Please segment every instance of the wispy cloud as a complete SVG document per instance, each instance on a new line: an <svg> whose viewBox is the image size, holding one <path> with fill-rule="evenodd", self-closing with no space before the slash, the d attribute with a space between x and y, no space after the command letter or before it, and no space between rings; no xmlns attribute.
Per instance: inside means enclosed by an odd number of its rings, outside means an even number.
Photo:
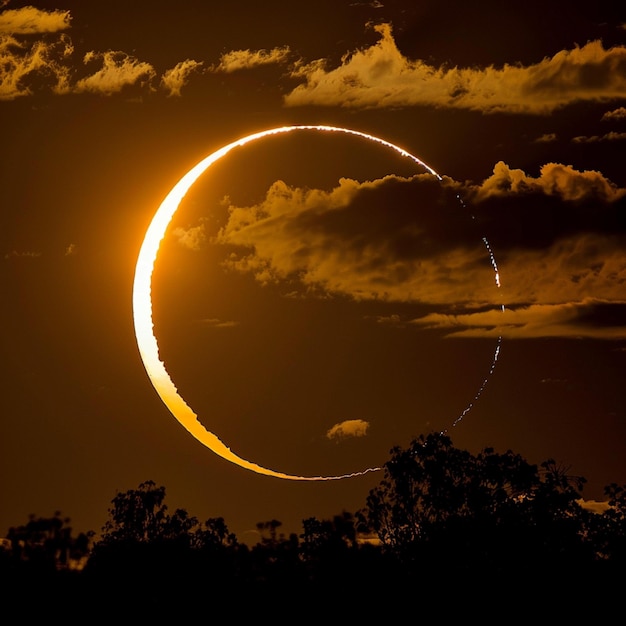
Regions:
<svg viewBox="0 0 626 626"><path fill-rule="evenodd" d="M506 64L499 68L492 66L484 68L435 67L421 60L411 60L402 55L395 43L390 25L382 24L374 27L381 38L374 46L345 55L340 66L328 70L323 60L297 66L291 76L305 81L284 97L288 106L316 105L358 108L379 108L425 106L468 109L490 113L546 114L575 102L588 101L601 101L626 98L626 47L621 46L605 49L600 41L592 41L583 46L561 51L532 65L526 66Z"/></svg>
<svg viewBox="0 0 626 626"><path fill-rule="evenodd" d="M205 326L215 328L232 328L239 325L239 322L231 320L221 320L217 318L206 318L199 321Z"/></svg>
<svg viewBox="0 0 626 626"><path fill-rule="evenodd" d="M545 249L511 249L499 263L503 282L503 301L511 303L536 303L541 304L578 302L586 298L592 297L611 302L621 302L626 282L626 261L623 252L626 241L624 235L610 235L579 233L566 238L557 240Z"/></svg>
<svg viewBox="0 0 626 626"><path fill-rule="evenodd" d="M359 419L351 419L336 424L327 431L326 436L328 439L340 441L347 438L353 438L366 436L369 428L369 422Z"/></svg>
<svg viewBox="0 0 626 626"><path fill-rule="evenodd" d="M211 71L218 72L229 73L245 69L249 69L264 65L282 63L286 61L290 54L290 49L287 45L283 47L277 47L270 50L239 50L227 52L221 56L219 63L211 67Z"/></svg>
<svg viewBox="0 0 626 626"><path fill-rule="evenodd" d="M626 140L626 132L616 132L612 131L603 135L583 136L576 136L571 140L575 143L593 143L609 141L622 141Z"/></svg>
<svg viewBox="0 0 626 626"><path fill-rule="evenodd" d="M161 78L161 85L167 92L169 96L181 96L181 90L188 82L190 75L198 71L204 63L189 59L179 63L174 67L164 72Z"/></svg>
<svg viewBox="0 0 626 626"><path fill-rule="evenodd" d="M192 227L186 229L181 227L178 227L173 230L173 235L179 244L190 250L196 251L201 249L206 242L206 237L204 224L200 224L200 225Z"/></svg>
<svg viewBox="0 0 626 626"><path fill-rule="evenodd" d="M157 73L151 64L133 57L122 51L88 52L83 58L83 65L99 64L99 68L89 75L75 81L76 74L82 73L74 58L74 46L68 34L58 32L70 29L71 17L68 11L45 11L29 7L16 10L8 10L0 13L0 100L11 100L19 97L30 96L40 91L48 91L60 95L86 92L108 96L122 92L130 86L135 86L146 92L155 92L154 83ZM187 60L165 72L162 78L162 85L170 95L178 95L188 75L196 66L193 61ZM39 35L35 42L28 35Z"/></svg>
<svg viewBox="0 0 626 626"><path fill-rule="evenodd" d="M4 259L17 258L37 258L42 256L42 253L37 251L24 251L12 250L4 255Z"/></svg>
<svg viewBox="0 0 626 626"><path fill-rule="evenodd" d="M70 86L70 70L65 61L73 54L73 47L69 38L63 35L53 42L39 41L32 43L21 42L9 35L0 36L0 100L10 100L20 97L32 95L38 80L52 81L51 89L53 93L61 94L69 92Z"/></svg>
<svg viewBox="0 0 626 626"><path fill-rule="evenodd" d="M188 59L163 72L160 77L151 63L136 58L121 50L90 51L83 58L83 65L90 66L98 63L100 67L88 75L76 80L76 76L84 73L73 57L74 47L69 36L63 33L52 38L48 36L69 29L71 25L71 17L69 11L47 11L26 7L0 13L0 99L9 100L49 90L56 94L89 93L107 96L123 92L132 86L147 94L156 92L158 86L169 96L181 96L181 92L192 74L199 71L205 62ZM208 67L208 71L226 73L268 65L287 62L291 52L287 45L266 50L236 50L223 54L217 64ZM22 39L26 35L41 35L36 41ZM50 78L54 81L50 87Z"/></svg>
<svg viewBox="0 0 626 626"><path fill-rule="evenodd" d="M36 259L44 256L43 251L27 250L20 250L14 249L4 254L4 259ZM75 256L78 252L78 248L76 244L70 243L61 251L46 252L46 257L56 257L61 256L66 257Z"/></svg>
<svg viewBox="0 0 626 626"><path fill-rule="evenodd" d="M101 53L92 51L85 55L84 64L100 63L102 67L94 73L85 78L81 79L75 84L74 91L78 93L85 92L97 93L105 95L110 95L120 92L126 87L138 84L145 87L149 87L156 73L151 64L141 61L120 51L109 51Z"/></svg>
<svg viewBox="0 0 626 626"><path fill-rule="evenodd" d="M70 12L60 10L46 11L30 6L19 9L3 11L0 15L0 34L26 35L42 33L51 33L65 30L69 28L71 20Z"/></svg>
<svg viewBox="0 0 626 626"><path fill-rule="evenodd" d="M542 135L538 137L534 140L536 143L549 143L553 142L557 140L557 135L554 133L548 133Z"/></svg>
<svg viewBox="0 0 626 626"><path fill-rule="evenodd" d="M626 302L605 302L589 299L579 302L552 304L540 304L517 308L458 315L442 314L432 314L413 320L412 324L425 328L445 330L449 337L502 337L506 339L553 338L588 338L604 340L626 340L626 324L608 324L602 320L602 307L619 305L622 312L626 311ZM594 316L599 317L594 322Z"/></svg>

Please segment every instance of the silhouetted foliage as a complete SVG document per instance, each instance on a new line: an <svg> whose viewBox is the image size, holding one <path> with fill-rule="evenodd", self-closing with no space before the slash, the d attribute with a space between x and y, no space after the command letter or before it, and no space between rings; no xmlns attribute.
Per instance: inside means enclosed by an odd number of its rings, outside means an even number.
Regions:
<svg viewBox="0 0 626 626"><path fill-rule="evenodd" d="M113 506L109 510L109 520L105 523L99 545L104 545L122 542L149 543L168 538L177 532L184 537L197 522L196 518L189 518L186 512L176 511L173 520L167 513L167 507L164 503L165 495L165 487L161 486L157 487L153 481L147 481L140 484L137 489L116 494L112 501Z"/></svg>
<svg viewBox="0 0 626 626"><path fill-rule="evenodd" d="M14 563L28 564L29 567L46 570L57 570L78 568L89 554L91 533L80 533L77 537L73 535L72 528L68 525L71 519L61 517L61 512L56 512L52 517L37 517L32 514L26 524L10 528L7 534L9 559Z"/></svg>
<svg viewBox="0 0 626 626"><path fill-rule="evenodd" d="M491 571L531 564L560 565L580 559L591 559L593 555L585 533L586 515L579 503L584 479L567 476L551 459L536 467L510 451L499 454L489 447L477 455L455 448L447 434L435 433L415 439L407 449L394 448L384 468L384 479L368 496L365 508L358 513L361 529L375 532L385 549L393 553L406 565L442 569L456 568L469 569L483 568Z"/></svg>
<svg viewBox="0 0 626 626"><path fill-rule="evenodd" d="M192 547L204 550L214 551L237 547L238 543L237 536L229 531L223 517L216 518L209 518L194 531L193 536Z"/></svg>
<svg viewBox="0 0 626 626"><path fill-rule="evenodd" d="M256 525L258 531L261 538L262 545L275 546L278 540L283 541L284 535L278 536L278 529L282 526L282 522L275 519L263 522L258 522Z"/></svg>
<svg viewBox="0 0 626 626"><path fill-rule="evenodd" d="M282 523L275 519L257 523L259 541L251 547L240 543L220 516L201 523L184 509L168 512L165 488L150 481L114 496L100 538L90 548L91 531L74 537L67 521L57 513L51 518L31 517L27 523L10 529L0 551L0 571L5 578L3 589L26 606L32 590L76 604L79 598L90 606L107 607L113 620L121 607L135 603L137 619L162 618L167 607L176 615L181 602L230 602L232 615L239 619L264 613L274 616L279 608L289 618L288 600L324 616L341 599L348 618L355 619L357 607L349 602L370 588L383 598L387 620L394 609L400 618L407 602L447 602L452 588L456 602L464 609L487 589L492 594L514 589L523 602L556 599L552 580L574 580L580 585L608 586L622 580L626 556L626 486L606 486L607 507L605 513L593 513L581 504L584 479L571 476L553 460L533 465L514 452L497 453L489 447L476 454L454 447L448 435L438 433L417 437L407 448L393 448L380 483L369 492L364 508L354 514L345 511L328 519L304 518L301 535L281 533ZM89 557L83 571L70 571L72 566ZM359 617L372 619L366 603Z"/></svg>
<svg viewBox="0 0 626 626"><path fill-rule="evenodd" d="M313 517L303 520L303 533L299 536L302 540L301 551L303 559L312 563L319 563L329 559L336 559L358 548L355 521L352 513L344 512L340 515L336 515L330 520L319 520Z"/></svg>
<svg viewBox="0 0 626 626"><path fill-rule="evenodd" d="M589 521L589 532L590 540L593 544L600 559L616 564L622 567L626 566L626 485L622 486L615 483L611 483L603 489L607 500L608 509L602 514L591 514Z"/></svg>
<svg viewBox="0 0 626 626"><path fill-rule="evenodd" d="M200 584L198 576L202 574L202 582L224 585L238 573L238 561L234 556L240 548L235 535L230 533L223 518L210 518L202 524L184 509L178 508L171 515L165 502L166 494L165 487L156 485L152 480L141 483L137 489L117 493L109 510L109 517L102 530L102 536L95 544L86 569L88 574L101 579L115 575L119 584L123 587L133 580L138 585L164 589L193 588Z"/></svg>

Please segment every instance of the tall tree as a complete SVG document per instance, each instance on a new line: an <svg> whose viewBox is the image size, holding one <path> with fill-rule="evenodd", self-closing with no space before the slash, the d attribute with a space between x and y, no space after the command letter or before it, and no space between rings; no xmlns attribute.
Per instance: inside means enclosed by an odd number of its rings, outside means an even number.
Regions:
<svg viewBox="0 0 626 626"><path fill-rule="evenodd" d="M189 532L189 524L185 522L186 514L175 513L179 519L173 521L167 513L167 507L164 503L166 493L164 486L158 486L152 481L145 481L136 488L125 492L118 492L112 501L112 507L108 509L109 517L103 528L102 536L99 543L103 545L122 542L148 543L171 536L177 523L182 532ZM195 519L191 518L192 525L196 523Z"/></svg>
<svg viewBox="0 0 626 626"><path fill-rule="evenodd" d="M124 586L130 581L137 585L162 587L187 584L195 568L193 553L196 541L196 533L200 527L196 518L189 515L185 509L176 509L171 515L165 502L166 489L149 480L142 483L135 489L117 493L111 502L108 519L103 527L100 539L95 543L87 568L87 572L108 579L114 579L116 584Z"/></svg>
<svg viewBox="0 0 626 626"><path fill-rule="evenodd" d="M527 562L563 562L574 555L582 560L590 555L585 542L584 513L579 503L584 479L570 477L550 460L537 467L510 451L500 454L488 447L476 455L454 447L449 436L441 433L418 436L406 449L394 448L384 468L383 481L368 494L365 508L357 513L361 529L375 532L385 548L407 562L418 562L440 568L469 565L496 568Z"/></svg>

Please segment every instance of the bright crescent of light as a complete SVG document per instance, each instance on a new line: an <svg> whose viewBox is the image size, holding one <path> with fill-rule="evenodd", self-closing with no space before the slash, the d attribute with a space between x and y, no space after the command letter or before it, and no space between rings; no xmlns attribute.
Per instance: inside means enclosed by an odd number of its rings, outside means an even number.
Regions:
<svg viewBox="0 0 626 626"><path fill-rule="evenodd" d="M297 481L323 481L336 480L363 475L381 469L376 467L348 474L333 476L302 476L287 474L260 466L237 455L216 436L201 424L197 416L180 395L159 357L158 342L154 334L151 289L152 276L161 241L164 237L168 226L184 197L195 182L208 168L235 148L268 136L300 130L335 132L353 135L381 144L412 160L440 179L439 175L419 159L403 149L385 140L360 132L344 128L321 125L301 125L275 128L252 134L226 145L205 158L185 174L165 198L154 216L145 234L136 265L133 292L133 312L135 331L138 348L149 378L162 400L176 419L200 442L218 455L246 469L268 476Z"/></svg>

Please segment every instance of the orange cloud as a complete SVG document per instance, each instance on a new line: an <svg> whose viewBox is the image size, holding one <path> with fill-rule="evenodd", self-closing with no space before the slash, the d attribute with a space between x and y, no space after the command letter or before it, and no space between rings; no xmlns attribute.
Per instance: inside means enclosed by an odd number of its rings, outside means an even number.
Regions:
<svg viewBox="0 0 626 626"><path fill-rule="evenodd" d="M168 92L168 96L181 96L181 91L187 82L190 75L201 67L204 63L188 59L179 63L174 67L164 72L161 78L161 86Z"/></svg>
<svg viewBox="0 0 626 626"><path fill-rule="evenodd" d="M70 73L69 68L63 63L73 52L73 47L70 41L66 36L62 36L56 41L50 43L42 41L37 41L31 44L19 42L13 36L0 36L0 100L10 100L20 97L32 95L40 79L44 77L48 80L53 79L54 83L51 90L55 93L67 93L69 89Z"/></svg>
<svg viewBox="0 0 626 626"><path fill-rule="evenodd" d="M600 136L599 135L587 136L576 136L571 140L575 143L593 143L607 141L621 141L626 140L626 132L618 132L612 131Z"/></svg>
<svg viewBox="0 0 626 626"><path fill-rule="evenodd" d="M445 329L450 337L463 337L467 338L486 337L502 337L506 339L522 339L548 337L575 338L587 338L611 340L626 340L626 325L593 324L584 321L605 303L589 299L584 301L555 304L538 304L525 307L457 315L441 314L431 314L411 321L412 324L425 328ZM626 306L626 302L621 302L620 306Z"/></svg>
<svg viewBox="0 0 626 626"><path fill-rule="evenodd" d="M10 10L3 11L0 15L0 34L27 35L31 34L56 32L68 29L70 26L71 17L69 11L53 10L55 11L44 11L31 6L27 6L20 9Z"/></svg>
<svg viewBox="0 0 626 626"><path fill-rule="evenodd" d="M619 107L619 108L605 113L602 117L602 121L606 121L619 120L626 118L626 107Z"/></svg>
<svg viewBox="0 0 626 626"><path fill-rule="evenodd" d="M546 114L575 102L588 101L602 101L626 97L626 47L618 46L606 50L600 41L589 42L585 46L559 52L552 57L526 67L506 64L500 68L492 66L483 69L434 67L420 60L409 60L397 49L389 24L374 26L381 38L374 46L345 55L340 66L327 71L325 62L320 60L293 68L292 76L306 81L284 97L287 106L319 105L358 108L379 108L421 106L470 109L490 113L500 112L534 114Z"/></svg>
<svg viewBox="0 0 626 626"><path fill-rule="evenodd" d="M546 249L526 250L517 248L507 253L506 258L500 261L500 270L503 281L502 297L505 302L516 303L564 303L577 302L590 298L619 302L624 298L624 285L626 281L626 259L624 255L626 237L606 235L597 233L581 233L556 241Z"/></svg>
<svg viewBox="0 0 626 626"><path fill-rule="evenodd" d="M78 81L73 90L77 92L89 92L109 95L119 92L127 86L138 84L142 86L149 86L155 75L155 71L152 65L138 60L120 51L108 51L103 53L93 52L86 53L83 63L87 64L93 61L101 61L102 65L101 69L87 77Z"/></svg>
<svg viewBox="0 0 626 626"><path fill-rule="evenodd" d="M557 196L566 201L579 201L587 199L595 199L605 202L613 202L626 197L626 189L619 188L597 171L579 171L570 166L554 163L549 163L542 166L539 178L530 176L520 169L512 169L501 160L494 166L493 175L473 190L472 199L478 203L490 197L499 196L508 196L538 192L546 195Z"/></svg>
<svg viewBox="0 0 626 626"><path fill-rule="evenodd" d="M226 321L215 318L207 318L200 321L205 326L209 327L222 329L223 328L232 328L239 325L239 322L232 320L226 320Z"/></svg>
<svg viewBox="0 0 626 626"><path fill-rule="evenodd" d="M501 286L495 287L494 272L476 233L452 221L440 202L447 189L459 191L459 184L444 178L435 195L426 176L407 178L391 176L366 183L344 178L330 191L293 188L280 181L273 184L260 204L247 207L229 206L229 218L214 242L235 247L225 266L239 271L252 273L260 284L291 280L290 288L299 283L307 294L341 294L357 299L378 299L390 302L419 302L435 306L439 311L412 323L431 328L447 329L454 337L499 336L522 338L542 336L624 338L624 327L606 312L622 307L626 277L626 236L620 217L626 192L596 171L581 171L555 162L544 165L536 178L499 161L492 176L478 185L468 185L462 190L494 250ZM411 320L392 312L377 322L404 326Z"/></svg>
<svg viewBox="0 0 626 626"><path fill-rule="evenodd" d="M211 71L229 73L245 69L253 68L258 66L285 62L290 54L290 49L287 45L283 47L277 47L270 50L258 50L254 51L248 50L237 50L226 53L221 56L219 64L212 66Z"/></svg>
<svg viewBox="0 0 626 626"><path fill-rule="evenodd" d="M554 133L548 133L540 136L534 140L537 143L549 143L557 140L557 135Z"/></svg>
<svg viewBox="0 0 626 626"><path fill-rule="evenodd" d="M341 440L346 438L365 437L370 426L368 422L360 419L352 419L336 424L327 431L326 436L328 439Z"/></svg>
<svg viewBox="0 0 626 626"><path fill-rule="evenodd" d="M179 227L174 229L173 234L180 245L190 250L196 251L201 249L206 242L205 228L203 223L200 225L186 229Z"/></svg>
<svg viewBox="0 0 626 626"><path fill-rule="evenodd" d="M607 336L618 336L624 331L619 327L594 327L590 323L579 324L579 316L589 316L590 302L619 305L623 300L626 281L626 234L620 216L626 197L626 189L618 187L597 171L579 171L567 165L551 163L542 166L539 177L533 177L500 161L494 168L492 176L468 190L468 196L478 214L483 216L497 255L502 285L502 301L512 307L505 316L525 319L498 330L506 335ZM465 335L474 335L484 331L468 330Z"/></svg>
<svg viewBox="0 0 626 626"><path fill-rule="evenodd" d="M446 220L445 201L457 215L460 207L455 193L445 195L446 188L431 175L419 175L409 178L391 176L363 183L344 177L333 190L291 188L281 181L273 183L261 204L248 207L229 206L229 220L217 235L216 243L238 246L226 264L229 268L250 273L262 284L296 278L309 291L347 295L356 299L380 299L405 302L449 303L491 302L495 288L493 269L485 262L487 255L480 237L469 228L469 221L456 224L456 232Z"/></svg>
<svg viewBox="0 0 626 626"><path fill-rule="evenodd" d="M37 258L42 256L42 252L28 251L22 251L12 250L4 255L4 259L17 258Z"/></svg>

